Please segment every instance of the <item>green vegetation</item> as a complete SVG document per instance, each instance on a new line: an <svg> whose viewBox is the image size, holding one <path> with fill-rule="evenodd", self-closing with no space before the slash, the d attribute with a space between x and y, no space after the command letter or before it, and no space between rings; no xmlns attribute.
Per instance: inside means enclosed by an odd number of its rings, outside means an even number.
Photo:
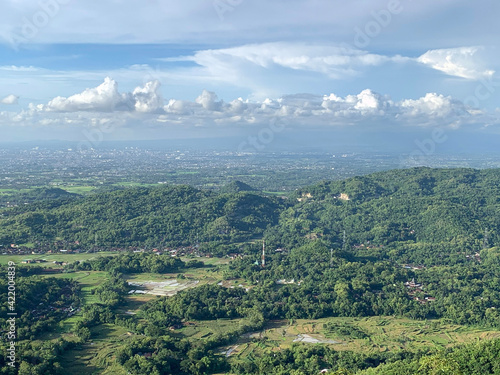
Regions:
<svg viewBox="0 0 500 375"><path fill-rule="evenodd" d="M101 256L82 262L78 262L73 263L67 267L68 270L105 271L115 275L121 273L147 273L145 272L162 273L175 272L182 268L186 267L186 263L176 257L172 257L166 254L159 255L152 253L139 253L135 254L131 253L126 253L113 257L107 257ZM189 267L203 267L204 263L195 261L190 263Z"/></svg>
<svg viewBox="0 0 500 375"><path fill-rule="evenodd" d="M274 245L290 248L305 244L309 240L320 238L336 248L357 246L361 253L368 247L380 250L370 252L371 256L384 257L400 262L430 265L463 263L481 247L486 237L490 244L496 243L500 226L498 197L500 182L500 170L479 171L470 169L447 170L418 168L417 169L389 171L342 181L326 182L297 191L286 200L253 191L244 183L234 183L221 193L199 190L185 186L141 187L103 193L76 199L59 199L2 210L0 220L0 244L33 243L43 247L57 242L59 246L90 249L96 246L103 248L114 246L179 246L202 242L209 251L216 245L244 242L263 235ZM229 246L225 251L232 251L234 247Z"/></svg>
<svg viewBox="0 0 500 375"><path fill-rule="evenodd" d="M299 342L308 345L324 343L331 346L337 351L349 351L359 353L370 354L384 352L437 350L458 345L466 344L480 340L485 341L500 338L500 331L477 327L456 325L442 320L417 320L405 318L385 317L350 318L338 317L334 318L283 320L271 321L265 324L264 329L244 336L235 343L236 347L232 354L235 360L247 360L250 353L254 356L258 356L284 349L288 349ZM200 336L214 328L210 326L205 327L201 322L196 329ZM191 326L182 329L184 335L190 335L190 330L194 330Z"/></svg>
<svg viewBox="0 0 500 375"><path fill-rule="evenodd" d="M75 189L71 192L58 188L45 188L25 189L21 191L9 190L2 190L0 193L0 207L8 205L22 205L36 202L44 200L67 199L77 198L79 195L73 193L77 191Z"/></svg>
<svg viewBox="0 0 500 375"><path fill-rule="evenodd" d="M81 262L101 256L115 256L119 254L116 252L101 252L97 253L86 253L70 254L64 253L42 254L13 255L0 255L0 265L6 265L10 260L17 264L22 264L23 261L28 260L34 261L35 260L45 260L45 262L38 263L34 263L34 265L46 268L63 268L63 266L59 264L55 264L54 262L65 263Z"/></svg>
<svg viewBox="0 0 500 375"><path fill-rule="evenodd" d="M121 251L104 254L46 254L16 255L16 261L43 258L49 262L18 266L17 287L24 292L18 299L19 315L20 367L15 371L8 368L4 359L0 373L37 374L91 373L108 374L316 374L325 368L334 374L500 374L496 359L500 353L500 251L498 246L500 170L436 170L420 168L387 172L335 182L326 182L296 191L285 199L267 195L239 182L220 192L198 190L187 186L135 187L83 197L48 198L0 212L0 242L5 252L16 252L11 244L30 243L39 249L63 246L79 250L121 247ZM186 257L172 256L168 247L186 247ZM266 244L266 265L261 267L262 238ZM219 255L227 258L197 258L197 254ZM138 246L155 251L124 251ZM0 264L15 257L8 255L0 257ZM6 313L6 295L1 305ZM49 263L53 259L66 265Z"/></svg>
<svg viewBox="0 0 500 375"><path fill-rule="evenodd" d="M2 210L0 221L0 244L25 243L29 241L48 247L57 240L63 246L71 248L93 248L97 243L100 247L123 246L137 246L186 245L201 241L221 241L229 243L248 239L257 234L262 234L269 224L277 224L281 202L278 198L266 197L257 193L244 192L219 195L184 186L177 187L135 188L94 195L76 200L63 200L45 201L31 205Z"/></svg>

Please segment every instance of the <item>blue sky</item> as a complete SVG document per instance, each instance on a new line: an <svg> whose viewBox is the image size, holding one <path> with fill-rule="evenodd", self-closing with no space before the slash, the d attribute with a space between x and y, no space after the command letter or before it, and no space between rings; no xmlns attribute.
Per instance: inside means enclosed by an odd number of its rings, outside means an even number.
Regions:
<svg viewBox="0 0 500 375"><path fill-rule="evenodd" d="M371 0L340 1L336 0L192 0L185 2L166 0L124 1L116 0L79 2L72 0L4 0L0 17L0 141L15 141L45 139L68 139L96 143L103 139L164 139L193 137L264 135L278 121L296 134L313 131L335 134L349 127L349 133L372 134L377 131L398 138L398 134L430 134L435 127L463 135L471 133L490 137L498 133L500 121L499 41L497 27L500 4L492 0L484 0L480 4L459 0Z"/></svg>

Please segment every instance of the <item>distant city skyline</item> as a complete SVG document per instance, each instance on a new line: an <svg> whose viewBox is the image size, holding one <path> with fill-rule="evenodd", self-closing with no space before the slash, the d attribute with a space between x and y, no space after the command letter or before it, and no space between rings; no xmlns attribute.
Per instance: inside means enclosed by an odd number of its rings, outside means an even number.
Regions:
<svg viewBox="0 0 500 375"><path fill-rule="evenodd" d="M487 152L498 139L500 120L499 44L496 27L500 4L491 0L478 4L463 0L423 1L400 0L372 1L332 1L194 0L186 2L151 0L138 4L132 1L76 2L65 0L44 0L40 2L5 0L0 18L0 141L70 140L95 146L102 141L231 137L235 139L234 148L241 151L270 149L278 144L293 147L302 141L312 146L332 140L364 147L372 142L373 149L394 151L400 148L418 149L419 142L430 150L475 151L483 142Z"/></svg>

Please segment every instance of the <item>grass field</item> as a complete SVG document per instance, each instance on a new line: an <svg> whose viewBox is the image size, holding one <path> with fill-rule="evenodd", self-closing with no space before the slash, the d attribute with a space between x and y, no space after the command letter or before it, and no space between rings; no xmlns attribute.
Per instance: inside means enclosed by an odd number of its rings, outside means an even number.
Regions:
<svg viewBox="0 0 500 375"><path fill-rule="evenodd" d="M124 328L109 324L104 324L91 328L92 338L89 342L75 349L67 351L60 358L62 367L64 368L65 373L83 375L99 374L104 375L126 375L127 373L123 368L115 362L115 356L117 349L123 345L132 335Z"/></svg>
<svg viewBox="0 0 500 375"><path fill-rule="evenodd" d="M216 349L218 353L229 356L231 360L242 361L251 360L258 356L290 347L299 336L321 341L334 341L339 343L329 345L340 351L346 350L367 353L390 351L442 348L464 343L500 338L500 331L461 326L439 321L416 321L408 319L389 317L371 317L369 318L330 318L314 320L280 321L269 322L264 330L243 335L236 343ZM90 342L76 349L65 352L61 358L61 364L67 373L87 375L94 374L114 374L121 375L126 373L122 367L115 363L115 354L119 347L135 335L123 328L108 323L92 328L92 338ZM219 319L211 321L187 321L184 328L171 333L175 336L197 341L210 339L213 335L233 331L238 328L240 320ZM330 335L325 329L325 324L332 323L353 326L370 336L364 339L354 339L348 336ZM317 345L313 342L303 342L302 345ZM146 296L136 296L142 299Z"/></svg>
<svg viewBox="0 0 500 375"><path fill-rule="evenodd" d="M192 260L198 260L203 262L207 266L215 266L228 264L232 261L231 260L230 258L214 258L216 257L210 258L201 258L185 257L181 257L181 258L184 262L188 262Z"/></svg>
<svg viewBox="0 0 500 375"><path fill-rule="evenodd" d="M22 189L6 188L2 188L4 189L0 189L0 195L8 195L18 193L23 193L28 192L33 189L26 188ZM35 188L34 186L33 188Z"/></svg>
<svg viewBox="0 0 500 375"><path fill-rule="evenodd" d="M34 254L16 255L0 254L0 265L6 265L9 261L13 261L17 264L22 264L22 260L46 259L47 263L36 263L24 264L27 266L41 266L43 267L58 268L51 262L56 261L70 263L77 261L82 261L95 258L99 256L115 256L120 254L120 252L115 252L106 251L104 252L87 253L73 254L58 253L48 254ZM228 258L194 258L182 257L181 259L186 262L194 259L203 261L208 267L200 270L208 271L210 266L214 266L228 264L231 260ZM196 269L190 269L191 274L192 272Z"/></svg>
<svg viewBox="0 0 500 375"><path fill-rule="evenodd" d="M87 186L83 185L81 186L60 186L60 188L70 193L78 194L83 195L88 194L94 191L97 188L94 186Z"/></svg>
<svg viewBox="0 0 500 375"><path fill-rule="evenodd" d="M289 347L300 338L306 338L306 345L330 341L339 342L335 344L328 344L341 351L345 350L364 353L405 350L413 351L419 349L442 348L465 343L500 338L500 331L454 325L435 320L429 321L422 321L390 317L371 317L367 318L330 318L315 320L298 320L293 322L287 321L271 321L263 331L245 335L241 338L231 355L243 359L251 355L284 349ZM351 326L365 333L369 337L360 339L328 333L324 326L328 323Z"/></svg>
<svg viewBox="0 0 500 375"><path fill-rule="evenodd" d="M119 183L113 184L113 186L122 187L151 187L160 186L157 184L152 184L133 182L121 182Z"/></svg>
<svg viewBox="0 0 500 375"><path fill-rule="evenodd" d="M178 336L180 337L192 339L206 339L213 335L213 334L222 333L222 334L231 331L233 331L238 328L240 320L238 319L231 320L229 319L217 319L219 320L207 321L195 321L189 322L189 324L177 332Z"/></svg>
<svg viewBox="0 0 500 375"><path fill-rule="evenodd" d="M126 373L122 367L115 363L114 357L116 350L132 336L126 329L114 325L104 324L92 329L92 341L77 349L68 351L61 357L61 363L66 373L80 374L125 375ZM55 274L55 277L71 278L81 283L84 304L98 302L95 296L91 294L91 290L107 279L107 273L95 271L80 271L81 272ZM176 281L177 274L166 274L144 273L142 274L129 274L124 276L127 281L139 282L144 281L163 282L167 280ZM126 296L127 302L119 311L123 313L137 312L144 303L157 296L140 294ZM180 284L192 282L191 276L199 277L201 283L216 283L220 276L213 272L211 268L203 268L201 269L193 269L194 275L189 274L189 278L180 280ZM50 339L68 335L74 323L81 318L78 314L62 322L62 327L56 332L49 334L45 339ZM201 330L223 330L228 323L220 323L216 321L205 323L191 333L195 334ZM239 324L236 320L234 324Z"/></svg>
<svg viewBox="0 0 500 375"><path fill-rule="evenodd" d="M45 277L49 277L73 279L79 283L81 287L82 306L84 305L98 302L97 298L92 294L92 290L106 280L108 276L106 272L98 271L78 271L80 272L66 273L62 273L46 275ZM64 336L68 339L69 332L71 332L74 324L81 319L81 311L69 318L63 320L58 328L52 332L45 334L41 339L53 339Z"/></svg>
<svg viewBox="0 0 500 375"><path fill-rule="evenodd" d="M64 369L64 373L73 374L80 374L84 375L88 374L127 375L122 367L114 363L114 355L116 351L130 335L126 329L118 326L107 324L91 328L92 338L89 342L79 347L65 352L60 358L60 362ZM66 278L72 279L80 283L82 291L82 305L99 302L96 297L92 294L92 290L106 280L108 277L107 273L102 271L79 271L79 272L52 274L47 277ZM52 332L48 332L39 338L41 340L49 340L63 337L67 340L74 340L75 338L72 333L73 326L77 321L81 320L81 311L71 317L63 320Z"/></svg>
<svg viewBox="0 0 500 375"><path fill-rule="evenodd" d="M115 256L119 254L118 252L100 252L96 253L91 253L69 254L60 253L48 254L37 254L15 255L0 255L0 265L6 265L10 261L14 261L17 265L21 265L23 260L45 259L47 262L42 263L38 263L22 264L28 266L39 266L49 268L62 268L62 266L56 266L53 262L55 261L68 263L72 263L78 261L82 261L98 257L99 256Z"/></svg>
<svg viewBox="0 0 500 375"><path fill-rule="evenodd" d="M222 275L211 267L197 268L188 269L184 274L185 279L177 279L178 273L172 273L160 274L154 273L124 274L125 281L137 284L141 284L134 289L147 291L149 294L131 294L126 297L127 303L123 310L132 313L136 312L143 304L156 296L171 296L182 290L193 288L206 284L214 284L222 281ZM212 263L216 263L216 260L212 260Z"/></svg>

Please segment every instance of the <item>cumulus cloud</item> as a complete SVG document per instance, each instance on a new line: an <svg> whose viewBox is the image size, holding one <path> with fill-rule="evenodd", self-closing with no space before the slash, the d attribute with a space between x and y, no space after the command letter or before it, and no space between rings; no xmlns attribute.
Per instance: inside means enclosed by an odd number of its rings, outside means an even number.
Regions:
<svg viewBox="0 0 500 375"><path fill-rule="evenodd" d="M45 105L32 105L19 112L0 112L0 125L4 124L19 126L93 127L108 123L116 124L123 129L128 128L165 126L169 125L178 128L200 127L217 129L224 126L236 129L240 127L267 124L274 119L281 119L291 126L307 128L316 127L336 127L348 125L366 124L374 128L380 127L437 126L448 126L454 128L471 124L500 124L499 115L486 115L484 112L469 108L460 101L435 93L429 93L420 98L394 101L388 96L366 89L357 94L340 96L333 93L325 95L303 94L288 95L274 99L270 98L260 101L256 101L240 98L227 102L220 100L214 92L205 90L192 101L186 100L170 99L165 105L163 100L158 82L150 82L128 93L120 93L116 82L107 77L102 84L67 98L57 97Z"/></svg>
<svg viewBox="0 0 500 375"><path fill-rule="evenodd" d="M179 115L186 115L193 114L193 107L194 107L191 102L183 100L170 99L168 103L164 108L165 112L168 113Z"/></svg>
<svg viewBox="0 0 500 375"><path fill-rule="evenodd" d="M404 114L412 116L419 116L424 115L442 118L448 116L466 116L475 113L471 110L468 110L462 102L454 100L450 97L446 97L435 93L428 93L423 97L416 100L407 99L402 101L400 104L400 108L402 109Z"/></svg>
<svg viewBox="0 0 500 375"><path fill-rule="evenodd" d="M9 104L7 105L17 104L19 99L18 96L12 94L10 95L9 95L0 100L0 103L3 104Z"/></svg>
<svg viewBox="0 0 500 375"><path fill-rule="evenodd" d="M367 89L356 95L348 95L344 98L338 96L334 94L325 95L321 103L321 107L327 112L338 118L346 117L347 118L361 118L386 115L390 114L391 110L395 110L396 106L388 96L384 96L369 89Z"/></svg>
<svg viewBox="0 0 500 375"><path fill-rule="evenodd" d="M196 99L196 103L201 104L202 107L207 110L212 111L218 111L220 110L223 103L218 101L217 100L217 96L214 92L206 91L208 90L203 90L202 94L198 97Z"/></svg>
<svg viewBox="0 0 500 375"><path fill-rule="evenodd" d="M417 61L432 68L443 72L449 75L469 79L478 79L486 77L491 77L495 72L494 70L486 69L479 53L482 49L479 47L463 47L459 48L443 49L429 50L418 58Z"/></svg>
<svg viewBox="0 0 500 375"><path fill-rule="evenodd" d="M136 87L132 93L132 101L135 101L134 107L136 111L141 112L157 112L163 108L163 98L160 92L160 87L161 85L159 81L155 80L147 83L142 87Z"/></svg>
<svg viewBox="0 0 500 375"><path fill-rule="evenodd" d="M111 112L126 101L126 96L119 93L118 90L118 85L115 81L108 77L106 77L103 83L97 87L85 89L82 93L73 95L67 98L59 96L50 101L45 108L48 111L74 112L81 111Z"/></svg>
<svg viewBox="0 0 500 375"><path fill-rule="evenodd" d="M387 106L391 104L388 99L377 93L372 92L372 91L368 89L363 91L357 95L357 102L354 108L361 111L372 111L383 110Z"/></svg>
<svg viewBox="0 0 500 375"><path fill-rule="evenodd" d="M157 81L147 82L143 87L136 87L132 93L119 93L117 82L107 76L102 84L94 88L87 88L81 93L73 95L69 97L57 97L53 99L45 106L39 107L45 111L66 112L77 112L81 111L102 112L124 111L153 112L160 110L163 106L163 99L159 90L161 84Z"/></svg>

